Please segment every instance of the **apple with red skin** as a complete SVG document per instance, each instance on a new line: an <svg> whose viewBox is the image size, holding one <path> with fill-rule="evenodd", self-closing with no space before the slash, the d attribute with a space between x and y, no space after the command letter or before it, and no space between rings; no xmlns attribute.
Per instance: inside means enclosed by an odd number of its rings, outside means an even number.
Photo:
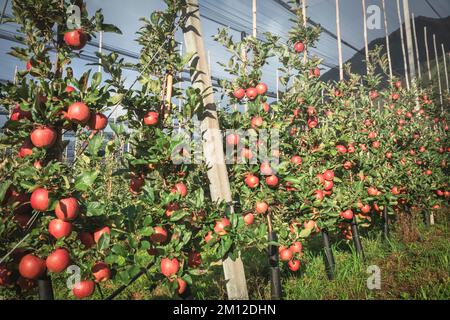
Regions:
<svg viewBox="0 0 450 320"><path fill-rule="evenodd" d="M92 295L95 289L95 285L94 281L90 280L84 280L77 283L73 286L72 291L75 297L79 299L82 299L88 297Z"/></svg>
<svg viewBox="0 0 450 320"><path fill-rule="evenodd" d="M31 207L35 210L40 211L47 211L49 204L49 194L47 189L43 188L36 188L31 195L30 200Z"/></svg>
<svg viewBox="0 0 450 320"><path fill-rule="evenodd" d="M71 121L78 124L85 124L90 119L91 115L91 113L87 105L82 102L75 102L68 107L67 111L66 118Z"/></svg>
<svg viewBox="0 0 450 320"><path fill-rule="evenodd" d="M178 183L172 188L171 192L173 193L177 193L181 195L181 197L185 197L187 194L187 188L185 184L183 183Z"/></svg>
<svg viewBox="0 0 450 320"><path fill-rule="evenodd" d="M159 117L159 113L154 111L149 111L144 117L144 124L148 126L153 126L157 124L158 122Z"/></svg>
<svg viewBox="0 0 450 320"><path fill-rule="evenodd" d="M16 104L12 111L10 118L11 121L17 121L25 119L31 120L32 118L31 112L27 111L24 111L21 109L19 104Z"/></svg>
<svg viewBox="0 0 450 320"><path fill-rule="evenodd" d="M363 214L366 214L370 213L371 208L370 205L366 204L367 205L363 205L360 209Z"/></svg>
<svg viewBox="0 0 450 320"><path fill-rule="evenodd" d="M48 148L52 146L56 141L57 135L55 130L51 128L44 126L43 127L39 127L33 130L30 137L31 141L35 147L42 148Z"/></svg>
<svg viewBox="0 0 450 320"><path fill-rule="evenodd" d="M326 181L331 181L333 180L335 176L333 171L331 170L326 170L322 175L323 179L328 180Z"/></svg>
<svg viewBox="0 0 450 320"><path fill-rule="evenodd" d="M400 81L396 81L395 83L395 87L398 89L400 89L402 86L402 82Z"/></svg>
<svg viewBox="0 0 450 320"><path fill-rule="evenodd" d="M150 237L150 241L154 243L164 243L167 239L168 235L166 230L164 228L157 226L153 228L153 233Z"/></svg>
<svg viewBox="0 0 450 320"><path fill-rule="evenodd" d="M259 178L252 174L248 174L245 179L245 182L248 187L254 189L252 188L256 188L259 184Z"/></svg>
<svg viewBox="0 0 450 320"><path fill-rule="evenodd" d="M393 155L392 152L386 152L385 156L386 156L387 159L391 159Z"/></svg>
<svg viewBox="0 0 450 320"><path fill-rule="evenodd" d="M204 238L205 242L206 243L207 243L214 238L213 237L213 236L211 231L209 231L205 236Z"/></svg>
<svg viewBox="0 0 450 320"><path fill-rule="evenodd" d="M370 98L373 100L377 98L378 96L378 92L375 90L371 91L370 92Z"/></svg>
<svg viewBox="0 0 450 320"><path fill-rule="evenodd" d="M65 89L65 92L69 94L75 91L75 88L69 85L67 85Z"/></svg>
<svg viewBox="0 0 450 320"><path fill-rule="evenodd" d="M199 252L195 251L190 251L188 254L188 266L191 268L196 268L201 265L202 262L201 255Z"/></svg>
<svg viewBox="0 0 450 320"><path fill-rule="evenodd" d="M332 189L334 185L333 181L325 180L324 183L324 189L325 191L329 191L332 190Z"/></svg>
<svg viewBox="0 0 450 320"><path fill-rule="evenodd" d="M230 226L231 224L229 219L225 217L224 217L217 221L216 222L214 228L214 232L219 235L222 236L227 234L227 231L224 229Z"/></svg>
<svg viewBox="0 0 450 320"><path fill-rule="evenodd" d="M255 100L258 95L257 89L253 87L251 87L246 89L245 94L249 100Z"/></svg>
<svg viewBox="0 0 450 320"><path fill-rule="evenodd" d="M255 205L255 211L260 214L265 214L267 211L269 207L267 203L263 201L257 201Z"/></svg>
<svg viewBox="0 0 450 320"><path fill-rule="evenodd" d="M58 273L63 271L69 266L70 260L70 255L68 251L66 249L62 248L58 248L49 255L46 260L46 266L48 271Z"/></svg>
<svg viewBox="0 0 450 320"><path fill-rule="evenodd" d="M321 190L317 190L313 193L315 194L315 198L320 201L323 200L324 196L324 192Z"/></svg>
<svg viewBox="0 0 450 320"><path fill-rule="evenodd" d="M260 116L256 116L251 119L251 127L254 128L260 127L263 125L263 121L264 122L262 117Z"/></svg>
<svg viewBox="0 0 450 320"><path fill-rule="evenodd" d="M391 188L391 193L394 195L399 195L400 193L400 191L398 187L396 186L395 186Z"/></svg>
<svg viewBox="0 0 450 320"><path fill-rule="evenodd" d="M393 93L391 96L394 101L399 99L400 97L401 96L397 93Z"/></svg>
<svg viewBox="0 0 450 320"><path fill-rule="evenodd" d="M377 133L375 132L371 132L368 134L368 138L372 140L376 138L377 137Z"/></svg>
<svg viewBox="0 0 450 320"><path fill-rule="evenodd" d="M170 217L173 213L174 212L180 209L178 203L174 202L173 203L169 203L166 207L165 215L168 217Z"/></svg>
<svg viewBox="0 0 450 320"><path fill-rule="evenodd" d="M315 69L311 69L309 72L310 77L314 77L318 78L320 75L320 69L316 67Z"/></svg>
<svg viewBox="0 0 450 320"><path fill-rule="evenodd" d="M380 192L376 189L378 188L373 187L369 187L368 190L368 195L371 196L376 196L380 194Z"/></svg>
<svg viewBox="0 0 450 320"><path fill-rule="evenodd" d="M81 50L86 44L88 40L88 35L81 29L74 29L76 30L69 31L64 34L64 39L65 43L73 49L77 50Z"/></svg>
<svg viewBox="0 0 450 320"><path fill-rule="evenodd" d="M12 273L11 271L7 269L5 265L0 265L0 287L3 286L7 286L11 284L11 277Z"/></svg>
<svg viewBox="0 0 450 320"><path fill-rule="evenodd" d="M81 242L86 248L90 248L95 245L95 243L94 238L92 234L88 232L83 231L79 234L79 238Z"/></svg>
<svg viewBox="0 0 450 320"><path fill-rule="evenodd" d="M300 261L296 260L291 260L288 262L288 266L291 271L295 272L299 270L300 266Z"/></svg>
<svg viewBox="0 0 450 320"><path fill-rule="evenodd" d="M243 219L246 225L250 225L253 224L254 220L254 215L251 213L246 213L248 214L244 215Z"/></svg>
<svg viewBox="0 0 450 320"><path fill-rule="evenodd" d="M314 107L310 106L308 107L307 108L307 112L309 116L314 116L316 113L316 109Z"/></svg>
<svg viewBox="0 0 450 320"><path fill-rule="evenodd" d="M347 153L354 153L356 150L354 145L353 144L349 144L347 147Z"/></svg>
<svg viewBox="0 0 450 320"><path fill-rule="evenodd" d="M349 170L351 169L353 165L351 161L346 161L343 165L343 166L345 170Z"/></svg>
<svg viewBox="0 0 450 320"><path fill-rule="evenodd" d="M19 272L22 277L29 279L37 279L39 278L45 273L46 269L46 265L44 260L32 254L27 254L20 260L19 267Z"/></svg>
<svg viewBox="0 0 450 320"><path fill-rule="evenodd" d="M110 228L106 226L102 228L101 228L94 232L94 239L95 243L98 243L102 235L105 234L105 233L110 235Z"/></svg>
<svg viewBox="0 0 450 320"><path fill-rule="evenodd" d="M22 144L20 148L19 149L18 155L20 158L24 158L33 154L33 152L32 150L34 146L31 141L30 139L26 139Z"/></svg>
<svg viewBox="0 0 450 320"><path fill-rule="evenodd" d="M316 118L314 116L313 118L309 118L307 121L307 123L308 127L312 129L313 128L315 128L318 124L318 122Z"/></svg>
<svg viewBox="0 0 450 320"><path fill-rule="evenodd" d="M353 211L351 209L347 209L349 210L346 210L340 213L340 216L344 219L350 220L353 219Z"/></svg>
<svg viewBox="0 0 450 320"><path fill-rule="evenodd" d="M372 146L374 149L378 149L381 145L382 144L378 141L374 141L372 142Z"/></svg>
<svg viewBox="0 0 450 320"><path fill-rule="evenodd" d="M267 103L263 103L262 106L263 111L267 113L270 111L270 105Z"/></svg>
<svg viewBox="0 0 450 320"><path fill-rule="evenodd" d="M293 242L295 243L291 245L289 249L294 253L301 253L302 249L302 245L299 241L295 241L297 242Z"/></svg>
<svg viewBox="0 0 450 320"><path fill-rule="evenodd" d="M336 150L341 153L347 153L347 148L343 145L336 145Z"/></svg>
<svg viewBox="0 0 450 320"><path fill-rule="evenodd" d="M95 263L91 270L95 280L95 282L99 283L102 282L109 280L111 276L111 272L109 266L104 262L100 261Z"/></svg>
<svg viewBox="0 0 450 320"><path fill-rule="evenodd" d="M294 50L298 53L299 53L303 52L305 48L304 43L299 41L300 42L296 42L294 45Z"/></svg>
<svg viewBox="0 0 450 320"><path fill-rule="evenodd" d="M281 247L279 252L280 260L283 261L287 261L291 260L293 256L293 252L289 249L282 247Z"/></svg>
<svg viewBox="0 0 450 320"><path fill-rule="evenodd" d="M28 60L26 64L26 70L29 71L31 70L32 66L31 60Z"/></svg>
<svg viewBox="0 0 450 320"><path fill-rule="evenodd" d="M108 123L108 119L104 114L100 113L92 113L89 120L88 125L89 129L94 130L103 130L107 127Z"/></svg>
<svg viewBox="0 0 450 320"><path fill-rule="evenodd" d="M77 199L73 197L69 197L69 198L60 199L57 204L55 208L55 213L57 217L58 218L65 221L70 221L75 219L78 215L79 211L79 207Z"/></svg>
<svg viewBox="0 0 450 320"><path fill-rule="evenodd" d="M302 163L302 158L300 156L296 155L295 155L291 157L291 163L298 165L301 165Z"/></svg>
<svg viewBox="0 0 450 320"><path fill-rule="evenodd" d="M234 90L233 95L236 99L240 100L244 97L246 93L244 89L242 88L238 88Z"/></svg>
<svg viewBox="0 0 450 320"><path fill-rule="evenodd" d="M131 192L131 193L136 194L140 192L145 182L144 176L142 174L140 175L133 173L130 180L130 184L129 189Z"/></svg>
<svg viewBox="0 0 450 320"><path fill-rule="evenodd" d="M251 159L253 158L253 154L251 150L247 148L242 148L241 151L241 157L247 159Z"/></svg>
<svg viewBox="0 0 450 320"><path fill-rule="evenodd" d="M266 184L271 187L276 187L278 184L279 180L277 176L276 175L272 175L267 177L266 178Z"/></svg>
<svg viewBox="0 0 450 320"><path fill-rule="evenodd" d="M171 259L167 258L162 258L164 259L161 259L160 267L162 274L166 276L167 277L169 277L177 273L179 269L179 263L177 259L175 258Z"/></svg>
<svg viewBox="0 0 450 320"><path fill-rule="evenodd" d="M229 134L226 138L226 143L229 145L238 145L239 143L239 136L236 132L236 134Z"/></svg>
<svg viewBox="0 0 450 320"><path fill-rule="evenodd" d="M187 285L186 281L181 278L177 278L178 289L177 290L178 294L180 295L184 293L186 291Z"/></svg>
<svg viewBox="0 0 450 320"><path fill-rule="evenodd" d="M72 224L69 222L64 221L59 219L54 219L50 221L48 228L49 233L54 237L57 239L64 238L62 237L67 237L71 234L72 230Z"/></svg>
<svg viewBox="0 0 450 320"><path fill-rule="evenodd" d="M262 83L260 83L256 86L256 90L258 94L259 95L263 95L267 92L268 88L266 84L261 82Z"/></svg>
<svg viewBox="0 0 450 320"><path fill-rule="evenodd" d="M260 167L260 171L262 175L271 175L273 174L273 170L268 162L263 162Z"/></svg>

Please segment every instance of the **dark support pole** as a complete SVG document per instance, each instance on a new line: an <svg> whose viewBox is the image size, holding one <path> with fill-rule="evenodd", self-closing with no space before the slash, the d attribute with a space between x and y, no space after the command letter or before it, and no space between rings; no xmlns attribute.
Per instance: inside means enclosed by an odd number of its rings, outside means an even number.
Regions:
<svg viewBox="0 0 450 320"><path fill-rule="evenodd" d="M426 209L424 209L423 213L424 217L424 221L426 226L429 227L430 225L430 218L429 211Z"/></svg>
<svg viewBox="0 0 450 320"><path fill-rule="evenodd" d="M38 282L39 300L54 300L54 298L52 284L50 277L49 278L47 274L40 279L39 278Z"/></svg>
<svg viewBox="0 0 450 320"><path fill-rule="evenodd" d="M365 259L364 253L361 242L359 235L357 223L356 218L354 215L351 223L352 237L357 254L363 259L363 262Z"/></svg>
<svg viewBox="0 0 450 320"><path fill-rule="evenodd" d="M383 212L383 235L385 240L388 240L389 238L389 222L387 208L385 205Z"/></svg>
<svg viewBox="0 0 450 320"><path fill-rule="evenodd" d="M327 275L329 280L333 280L334 279L334 275L335 263L333 253L330 244L328 232L327 230L322 230L322 235L324 247L325 255L325 266Z"/></svg>
<svg viewBox="0 0 450 320"><path fill-rule="evenodd" d="M271 273L271 300L278 300L282 299L282 294L281 279L279 265L278 266L279 260L279 256L278 247L274 245L270 244L268 247L269 262ZM277 236L275 232L269 232L268 238L269 242L277 242Z"/></svg>

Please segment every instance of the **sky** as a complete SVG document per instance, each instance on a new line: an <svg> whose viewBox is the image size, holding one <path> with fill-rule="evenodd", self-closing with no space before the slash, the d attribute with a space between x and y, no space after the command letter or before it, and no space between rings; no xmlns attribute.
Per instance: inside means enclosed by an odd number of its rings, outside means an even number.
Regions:
<svg viewBox="0 0 450 320"><path fill-rule="evenodd" d="M252 0L200 0L200 9L205 45L210 57L210 65L213 77L228 78L216 61L227 61L229 56L225 49L213 41L212 36L217 33L218 27L229 26L234 37L238 39L241 33L235 30L251 33L252 25ZM149 17L154 10L164 10L165 4L160 0L128 0L124 6L124 0L87 0L88 13L93 14L97 9L102 8L105 18L105 23L113 23L121 29L123 35L105 34L103 40L105 45L116 47L136 55L141 47L135 42L136 32L143 24L138 18ZM292 24L290 20L294 16L279 3L286 0L257 0L257 29L259 35L267 31L280 35L285 39L287 32ZM362 8L361 0L340 0L340 14L342 39L358 49L364 48ZM307 16L312 20L320 24L331 32L336 33L336 22L335 0L307 0ZM416 15L437 18L450 16L450 0L410 0L410 11ZM16 65L20 70L25 67L24 63L7 54L11 46L18 45L0 37L0 80L12 80ZM338 65L337 44L335 38L323 33L316 49L310 52L324 59L324 64L321 68L323 73L329 69L324 65L333 66ZM272 59L269 64L263 68L263 81L267 83L270 91L275 91L277 62ZM387 8L388 31L392 32L399 27L396 4L396 0L385 0ZM80 75L90 67L85 65L90 61L77 60L73 65L76 75ZM381 29L368 30L369 41L385 35L384 25L382 20ZM1 24L0 29L0 35L10 35L16 32L16 26L9 24ZM343 55L344 61L354 56L355 50L343 45ZM129 85L133 82L137 74L131 71L123 71ZM94 56L94 51L99 49L94 45L88 45L84 50L87 55ZM366 7L374 5L381 8L381 0L366 0ZM176 38L182 43L182 35L179 31ZM11 14L10 2L6 10L6 14ZM5 0L0 0L0 9L4 6ZM124 57L131 61L135 60Z"/></svg>

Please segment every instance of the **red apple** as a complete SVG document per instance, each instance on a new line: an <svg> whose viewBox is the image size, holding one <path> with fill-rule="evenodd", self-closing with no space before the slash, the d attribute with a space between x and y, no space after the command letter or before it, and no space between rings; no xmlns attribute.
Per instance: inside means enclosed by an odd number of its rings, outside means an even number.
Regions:
<svg viewBox="0 0 450 320"><path fill-rule="evenodd" d="M33 144L35 146L39 148L48 148L52 146L56 141L57 136L56 131L48 127L43 126L45 127L39 127L33 130L30 137Z"/></svg>
<svg viewBox="0 0 450 320"><path fill-rule="evenodd" d="M148 126L152 126L157 124L158 122L159 114L158 112L150 111L144 117L144 124Z"/></svg>
<svg viewBox="0 0 450 320"><path fill-rule="evenodd" d="M68 107L67 111L66 118L71 121L80 124L85 124L90 119L91 115L91 113L87 105L81 102L75 102Z"/></svg>
<svg viewBox="0 0 450 320"><path fill-rule="evenodd" d="M160 266L162 274L166 276L167 277L169 277L177 273L179 269L179 263L177 259L175 258L171 259L167 258L163 258L161 261Z"/></svg>
<svg viewBox="0 0 450 320"><path fill-rule="evenodd" d="M88 40L88 35L81 29L77 29L75 30L69 31L64 34L64 39L65 43L73 49L77 50L81 50L86 44Z"/></svg>
<svg viewBox="0 0 450 320"><path fill-rule="evenodd" d="M54 251L47 257L46 262L46 266L48 270L49 271L58 273L64 271L69 265L70 261L70 257L69 253L66 249L62 248L59 248Z"/></svg>
<svg viewBox="0 0 450 320"><path fill-rule="evenodd" d="M62 220L58 219L54 219L50 221L48 228L49 233L54 237L57 239L59 239L63 237L67 237L71 234L72 230L72 225L70 222L66 222Z"/></svg>
<svg viewBox="0 0 450 320"><path fill-rule="evenodd" d="M94 281L90 280L85 280L83 281L77 282L72 289L73 294L76 298L81 299L88 297L92 295L95 289L95 285Z"/></svg>
<svg viewBox="0 0 450 320"><path fill-rule="evenodd" d="M19 267L19 272L22 277L29 279L37 279L43 275L45 273L46 269L46 265L44 260L36 256L31 254L27 254L20 260Z"/></svg>
<svg viewBox="0 0 450 320"><path fill-rule="evenodd" d="M111 276L111 272L109 266L105 263L100 261L95 263L91 270L95 279L95 282L100 283L98 282L103 282L109 280Z"/></svg>
<svg viewBox="0 0 450 320"><path fill-rule="evenodd" d="M57 204L55 208L55 213L57 217L58 218L65 221L70 221L75 219L78 215L79 211L79 207L78 202L76 198L70 197L71 198L60 199Z"/></svg>
<svg viewBox="0 0 450 320"><path fill-rule="evenodd" d="M49 204L49 197L48 190L44 188L36 188L31 195L30 200L31 207L35 210L40 211L47 211Z"/></svg>
<svg viewBox="0 0 450 320"><path fill-rule="evenodd" d="M219 235L223 236L223 235L227 234L227 231L224 229L230 226L231 224L228 218L224 217L220 220L216 221L216 223L214 227L214 232Z"/></svg>

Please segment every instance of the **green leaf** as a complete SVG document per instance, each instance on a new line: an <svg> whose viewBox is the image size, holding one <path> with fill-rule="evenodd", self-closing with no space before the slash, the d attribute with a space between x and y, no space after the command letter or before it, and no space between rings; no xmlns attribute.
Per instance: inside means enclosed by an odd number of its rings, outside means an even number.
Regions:
<svg viewBox="0 0 450 320"><path fill-rule="evenodd" d="M5 181L7 182L2 182L0 185L0 203L3 202L5 195L8 189L12 183L9 181Z"/></svg>
<svg viewBox="0 0 450 320"><path fill-rule="evenodd" d="M110 243L110 234L105 232L100 237L98 244L97 243L98 250L102 251L108 248Z"/></svg>
<svg viewBox="0 0 450 320"><path fill-rule="evenodd" d="M81 174L81 175L76 178L74 188L78 191L88 191L89 189L95 181L99 173L99 171L88 171Z"/></svg>
<svg viewBox="0 0 450 320"><path fill-rule="evenodd" d="M105 210L105 205L99 202L94 201L92 202L88 202L87 207L87 211L86 215L89 216L100 216L104 214Z"/></svg>
<svg viewBox="0 0 450 320"><path fill-rule="evenodd" d="M94 136L89 143L88 150L89 154L93 155L91 156L96 156L98 153L101 147L102 147L103 139L101 135L98 134Z"/></svg>

